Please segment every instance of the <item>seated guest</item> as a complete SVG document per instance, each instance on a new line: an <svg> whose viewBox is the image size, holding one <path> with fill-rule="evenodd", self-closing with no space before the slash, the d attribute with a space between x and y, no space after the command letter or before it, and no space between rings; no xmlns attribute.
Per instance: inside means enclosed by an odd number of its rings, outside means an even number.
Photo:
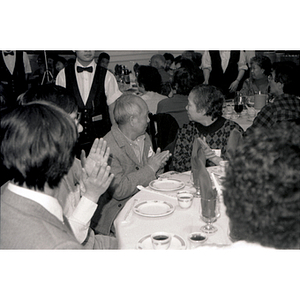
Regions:
<svg viewBox="0 0 300 300"><path fill-rule="evenodd" d="M163 55L159 54L155 54L157 55L153 55L150 60L150 66L155 67L158 71L160 74L162 79L162 83L171 82L172 78L169 74L165 71L166 61Z"/></svg>
<svg viewBox="0 0 300 300"><path fill-rule="evenodd" d="M169 151L163 151L162 153L158 147L156 154L153 150L150 138L146 131L148 120L148 107L144 100L135 95L122 95L116 102L114 112L114 116L117 124L113 126L111 130L104 138L111 150L110 159L111 170L114 175L114 178L109 188L108 192L107 203L97 210L93 218L95 231L108 235L115 235L113 222L129 198L138 192L137 186L141 185L145 187L153 180L157 178L156 174L166 163L170 156Z"/></svg>
<svg viewBox="0 0 300 300"><path fill-rule="evenodd" d="M237 147L236 154L229 162L224 183L223 196L227 214L230 220L230 236L236 242L229 247L248 246L282 249L300 249L300 224L299 220L300 208L300 127L289 122L282 122L271 129L265 128L256 128L251 135L245 137L241 146Z"/></svg>
<svg viewBox="0 0 300 300"><path fill-rule="evenodd" d="M161 83L162 85L161 77L159 73L156 68L149 66L145 66L141 65L143 66L139 66L137 79L139 91L143 94L139 95L147 104L149 109L149 113L156 114L158 102L166 98L166 96L160 94L161 90Z"/></svg>
<svg viewBox="0 0 300 300"><path fill-rule="evenodd" d="M262 108L254 120L252 125L247 129L246 134L248 134L252 132L254 128L261 127L266 127L271 128L278 122L287 120L296 119L300 117L300 98L295 95L295 92L298 84L295 77L295 72L293 68L288 65L284 63L276 63L269 77L270 93L274 95L275 97L272 103L269 103Z"/></svg>
<svg viewBox="0 0 300 300"><path fill-rule="evenodd" d="M180 68L175 71L172 84L174 89L174 93L173 97L164 99L158 103L157 113L167 113L173 116L176 120L180 128L184 124L190 122L186 111L186 107L188 102L188 96L193 87L197 84L194 75L190 69Z"/></svg>
<svg viewBox="0 0 300 300"><path fill-rule="evenodd" d="M168 73L165 69L166 63L166 61L163 55L159 54L155 54L157 55L153 55L150 60L150 66L155 67L158 71L161 76L162 82L161 90L161 94L168 96L172 90L171 87L172 75Z"/></svg>
<svg viewBox="0 0 300 300"><path fill-rule="evenodd" d="M171 67L174 61L174 56L170 53L164 53L164 55L163 55L165 59L166 63L165 68L166 71L170 73L168 74L172 75L172 73L169 72L171 71L172 71Z"/></svg>
<svg viewBox="0 0 300 300"><path fill-rule="evenodd" d="M1 237L0 244L2 249L80 249L97 247L97 242L92 231L89 232L89 239L84 247L78 242L67 219L63 213L63 209L57 198L63 177L67 175L74 162L75 154L75 146L78 135L75 123L63 110L45 102L36 102L20 106L3 117L1 121L1 153L4 165L12 171L12 180L5 189L1 198ZM98 184L104 177L108 178L107 170L96 164L90 177L90 183L86 188L84 196L89 199L94 195L91 189L92 184L100 193L104 186Z"/></svg>
<svg viewBox="0 0 300 300"><path fill-rule="evenodd" d="M107 167L107 161L109 154L109 148L106 148L106 142L102 139L96 139L87 158L86 159L84 150L82 150L81 161L75 158L74 162L67 175L63 177L62 181L59 187L57 198L63 209L64 214L70 222L73 232L79 242L83 243L88 236L89 231L90 221L97 207L97 203L99 198L107 189L112 179L112 175L101 182L99 180L99 187L102 185L100 192L91 185L90 181L84 183L89 190L89 193L93 192L92 198L87 198L81 189L82 177L87 176L86 180L93 180L92 174L94 166L98 163L109 173L111 167ZM82 131L82 127L79 122L80 118L76 101L74 97L63 87L51 85L45 85L29 89L24 95L21 102L24 104L36 101L45 101L61 108L75 121L79 135ZM118 245L116 241L103 236L97 235L96 239L102 243L103 248L112 248Z"/></svg>
<svg viewBox="0 0 300 300"><path fill-rule="evenodd" d="M195 139L199 137L206 140L205 141L211 149L221 149L221 156L223 159L227 159L226 150L227 143L231 132L235 129L242 133L244 132L240 125L233 121L222 117L222 111L224 96L216 87L207 85L200 85L193 88L188 97L188 103L186 107L187 113L190 120L189 124L184 124L183 127L178 129L177 137L174 142L174 148L172 162L174 170L181 172L187 171L191 169L191 160L192 146ZM215 165L211 162L207 161L207 165Z"/></svg>
<svg viewBox="0 0 300 300"><path fill-rule="evenodd" d="M268 94L269 85L268 76L270 75L272 66L271 61L268 56L256 56L251 58L250 63L250 78L248 78L244 81L242 89L240 91L241 94L251 96L249 95L259 94L260 91L262 95L263 94Z"/></svg>

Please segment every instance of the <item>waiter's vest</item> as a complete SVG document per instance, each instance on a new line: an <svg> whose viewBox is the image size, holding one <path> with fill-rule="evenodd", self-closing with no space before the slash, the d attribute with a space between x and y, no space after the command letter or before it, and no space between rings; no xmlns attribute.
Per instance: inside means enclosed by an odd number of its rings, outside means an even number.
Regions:
<svg viewBox="0 0 300 300"><path fill-rule="evenodd" d="M91 88L86 104L84 104L80 94L76 78L74 62L65 68L66 84L66 88L71 94L75 96L78 106L78 111L81 112L81 119L80 123L83 127L83 131L79 137L79 144L92 143L95 138L99 138L104 136L111 129L111 125L108 108L106 101L106 99L104 83L107 70L103 67L97 66L95 72Z"/></svg>
<svg viewBox="0 0 300 300"><path fill-rule="evenodd" d="M211 50L213 51L209 51L209 52L211 59L211 64L212 70L210 74L209 83L211 85L213 85L221 89L222 91L225 95L229 93L228 89L231 83L237 78L238 74L238 64L240 57L240 51L230 51L230 57L227 68L226 69L223 73L221 57L219 51Z"/></svg>
<svg viewBox="0 0 300 300"><path fill-rule="evenodd" d="M26 82L25 75L25 71L23 59L23 51L15 51L16 58L15 63L13 74L11 74L6 65L3 58L2 53L0 55L0 81L3 86L5 91L8 98L12 97L14 99L8 99L7 104L11 104L10 102L15 101L18 96L26 91L28 87Z"/></svg>

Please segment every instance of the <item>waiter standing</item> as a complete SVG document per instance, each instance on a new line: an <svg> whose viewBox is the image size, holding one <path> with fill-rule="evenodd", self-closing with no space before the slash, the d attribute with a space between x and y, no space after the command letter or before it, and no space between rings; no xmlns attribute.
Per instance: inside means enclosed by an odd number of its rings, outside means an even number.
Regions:
<svg viewBox="0 0 300 300"><path fill-rule="evenodd" d="M30 62L27 53L23 51L17 51L5 50L1 51L0 60L0 80L3 92L7 107L15 107L17 104L17 99L19 95L25 92L28 88L28 78L30 73L32 72Z"/></svg>

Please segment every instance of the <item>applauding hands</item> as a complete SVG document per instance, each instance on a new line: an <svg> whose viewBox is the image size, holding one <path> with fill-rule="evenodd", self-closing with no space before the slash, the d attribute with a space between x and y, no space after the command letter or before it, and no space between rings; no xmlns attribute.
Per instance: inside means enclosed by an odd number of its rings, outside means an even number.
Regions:
<svg viewBox="0 0 300 300"><path fill-rule="evenodd" d="M156 173L160 168L164 167L172 154L168 151L163 151L162 153L160 148L158 148L156 152L148 159L148 164Z"/></svg>
<svg viewBox="0 0 300 300"><path fill-rule="evenodd" d="M96 138L94 142L87 159L84 150L82 150L81 157L82 171L80 183L82 195L92 201L96 203L101 195L106 191L110 184L114 176L114 175L110 173L111 168L107 165L107 161L109 156L110 150L106 143L102 138L100 139Z"/></svg>

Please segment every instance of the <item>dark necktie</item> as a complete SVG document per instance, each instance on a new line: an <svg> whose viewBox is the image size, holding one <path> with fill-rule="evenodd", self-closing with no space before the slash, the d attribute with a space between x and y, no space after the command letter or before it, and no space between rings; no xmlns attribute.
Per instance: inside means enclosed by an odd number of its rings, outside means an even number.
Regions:
<svg viewBox="0 0 300 300"><path fill-rule="evenodd" d="M84 68L84 67L77 66L77 72L80 73L84 71L86 71L92 73L93 71L93 67L92 66Z"/></svg>
<svg viewBox="0 0 300 300"><path fill-rule="evenodd" d="M14 54L14 52L12 51L8 52L4 52L4 56L11 55L13 56Z"/></svg>

